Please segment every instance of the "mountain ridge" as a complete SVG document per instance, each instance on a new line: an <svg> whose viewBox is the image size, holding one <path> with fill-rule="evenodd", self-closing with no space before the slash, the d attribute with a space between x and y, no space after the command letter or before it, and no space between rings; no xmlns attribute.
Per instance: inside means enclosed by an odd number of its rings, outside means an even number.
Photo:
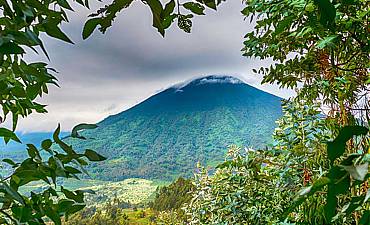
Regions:
<svg viewBox="0 0 370 225"><path fill-rule="evenodd" d="M110 116L98 123L99 127L95 130L85 132L87 136L95 137L93 141L82 144L74 143L78 148L93 148L108 157L108 161L93 165L90 169L97 179L108 179L119 180L134 177L154 179L170 179L180 176L188 176L192 174L197 161L210 165L223 160L228 145L235 144L261 148L270 141L276 118L281 116L280 98L251 86L232 76L216 76L212 75L195 79L185 84L181 83L170 87L152 96L129 109L117 114Z"/></svg>

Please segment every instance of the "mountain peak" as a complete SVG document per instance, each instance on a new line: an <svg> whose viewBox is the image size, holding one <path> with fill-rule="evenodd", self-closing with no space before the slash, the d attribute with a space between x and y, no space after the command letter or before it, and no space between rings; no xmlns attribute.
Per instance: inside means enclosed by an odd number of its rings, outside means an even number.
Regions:
<svg viewBox="0 0 370 225"><path fill-rule="evenodd" d="M205 76L186 81L178 84L173 85L171 88L176 89L176 91L181 91L182 88L190 86L195 86L209 84L219 84L223 83L228 84L243 84L245 83L241 80L235 77L228 75L208 75L210 76Z"/></svg>
<svg viewBox="0 0 370 225"><path fill-rule="evenodd" d="M271 135L275 127L275 122L281 115L280 98L257 89L232 76L204 76L169 88L154 95L137 105L123 112L109 117L100 123L96 130L91 130L89 136L97 139L78 146L79 150L93 148L112 159L107 163L99 165L97 176L101 179L111 179L118 180L135 177L170 180L177 176L190 176L196 162L200 161L204 165L212 165L223 160L228 146L232 144L243 146L252 146L258 149L270 142Z"/></svg>

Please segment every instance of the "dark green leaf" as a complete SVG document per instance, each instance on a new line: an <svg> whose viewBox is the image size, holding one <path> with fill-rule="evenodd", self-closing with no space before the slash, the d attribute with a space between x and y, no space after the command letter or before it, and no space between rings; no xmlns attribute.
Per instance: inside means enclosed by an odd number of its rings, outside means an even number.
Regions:
<svg viewBox="0 0 370 225"><path fill-rule="evenodd" d="M165 33L162 23L162 19L161 17L163 9L161 2L158 0L145 0L145 1L149 6L151 10L153 18L153 27L157 28L158 32L160 32L163 37Z"/></svg>
<svg viewBox="0 0 370 225"><path fill-rule="evenodd" d="M42 148L46 150L47 150L48 148L49 150L52 145L52 141L49 139L45 139L47 140L43 140L41 146Z"/></svg>
<svg viewBox="0 0 370 225"><path fill-rule="evenodd" d="M101 18L93 18L91 19L90 19L85 23L82 34L83 39L87 39L93 32L100 23Z"/></svg>
<svg viewBox="0 0 370 225"><path fill-rule="evenodd" d="M52 37L62 40L69 43L73 44L73 43L61 30L58 26L58 24L52 21L49 22L45 23L44 22L43 26L47 34Z"/></svg>
<svg viewBox="0 0 370 225"><path fill-rule="evenodd" d="M85 153L84 155L91 161L102 161L107 159L103 156L99 154L92 150L88 149L87 150L86 148Z"/></svg>
<svg viewBox="0 0 370 225"><path fill-rule="evenodd" d="M330 28L334 28L332 27L335 23L336 10L334 6L330 1L331 0L315 0L315 3L318 5L320 14L320 23L324 26Z"/></svg>
<svg viewBox="0 0 370 225"><path fill-rule="evenodd" d="M360 225L369 225L370 223L370 210L366 210L363 214L359 222Z"/></svg>
<svg viewBox="0 0 370 225"><path fill-rule="evenodd" d="M12 132L12 131L5 128L0 128L0 137L4 137L4 139L7 143L8 141L6 140L13 140L17 142L21 143L21 142L14 132Z"/></svg>
<svg viewBox="0 0 370 225"><path fill-rule="evenodd" d="M3 159L2 161L11 165L11 166L15 166L18 164L13 161L14 160L8 159Z"/></svg>
<svg viewBox="0 0 370 225"><path fill-rule="evenodd" d="M198 3L192 2L186 2L188 3L184 3L183 5L185 8L198 15L205 15L204 13L205 7L202 5Z"/></svg>
<svg viewBox="0 0 370 225"><path fill-rule="evenodd" d="M96 124L89 124L83 123L78 125L77 125L73 128L71 133L71 137L76 138L78 138L85 139L85 138L79 135L78 132L83 130L90 129L94 129L98 127Z"/></svg>
<svg viewBox="0 0 370 225"><path fill-rule="evenodd" d="M338 136L334 140L334 141L328 143L327 148L328 153L328 157L333 164L334 160L343 155L344 151L345 153L346 142L356 135L363 135L367 134L368 130L366 127L358 126L346 126L341 129Z"/></svg>
<svg viewBox="0 0 370 225"><path fill-rule="evenodd" d="M164 10L162 12L161 17L164 18L165 18L171 15L171 14L174 10L175 6L175 2L176 1L172 0L166 4Z"/></svg>
<svg viewBox="0 0 370 225"><path fill-rule="evenodd" d="M62 187L61 186L61 190L64 195L69 199L73 200L79 203L83 203L83 197L84 197L82 192L77 192L79 191L73 192L68 190Z"/></svg>
<svg viewBox="0 0 370 225"><path fill-rule="evenodd" d="M9 43L4 43L1 45L0 46L0 54L21 54L25 53L23 49L18 45L12 42L7 42Z"/></svg>
<svg viewBox="0 0 370 225"><path fill-rule="evenodd" d="M317 48L322 49L328 47L333 46L333 41L339 36L337 35L332 35L330 36L329 36L325 38L324 39L319 41L316 46Z"/></svg>
<svg viewBox="0 0 370 225"><path fill-rule="evenodd" d="M7 184L7 183L4 182L0 184L1 185L0 188L3 188L7 194L9 194L13 199L17 201L23 205L25 204L23 198L20 194Z"/></svg>
<svg viewBox="0 0 370 225"><path fill-rule="evenodd" d="M73 10L69 4L67 0L57 0L58 4L64 8L69 10L73 11Z"/></svg>

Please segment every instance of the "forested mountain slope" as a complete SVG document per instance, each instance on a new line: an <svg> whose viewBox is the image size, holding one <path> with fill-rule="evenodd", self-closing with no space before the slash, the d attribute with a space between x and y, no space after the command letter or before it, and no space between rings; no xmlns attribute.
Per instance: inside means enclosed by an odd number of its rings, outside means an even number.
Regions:
<svg viewBox="0 0 370 225"><path fill-rule="evenodd" d="M275 120L281 116L280 98L257 89L244 83L238 79L228 76L209 76L171 87L151 97L130 109L107 118L99 123L98 129L86 131L84 135L96 139L72 144L79 149L92 148L108 158L108 160L89 166L93 178L109 180L119 180L131 177L139 177L153 179L171 179L180 175L191 175L197 161L213 165L223 159L228 145L235 144L259 148L270 142L272 132L275 126Z"/></svg>

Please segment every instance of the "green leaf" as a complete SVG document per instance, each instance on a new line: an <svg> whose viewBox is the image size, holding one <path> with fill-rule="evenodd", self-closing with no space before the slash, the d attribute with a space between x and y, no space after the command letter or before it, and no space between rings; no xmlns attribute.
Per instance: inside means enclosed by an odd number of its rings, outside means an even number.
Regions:
<svg viewBox="0 0 370 225"><path fill-rule="evenodd" d="M57 0L58 4L64 8L69 10L73 11L72 7L70 6L67 0Z"/></svg>
<svg viewBox="0 0 370 225"><path fill-rule="evenodd" d="M323 189L326 185L330 184L331 180L329 178L325 177L322 177L320 178L314 182L312 186L306 187L300 190L296 196L293 203L288 209L284 211L283 218L285 218L295 209L305 201L308 197L313 195L317 192Z"/></svg>
<svg viewBox="0 0 370 225"><path fill-rule="evenodd" d="M86 205L84 204L74 204L68 208L66 215L68 217L70 215L74 214L74 213L79 211L83 209Z"/></svg>
<svg viewBox="0 0 370 225"><path fill-rule="evenodd" d="M278 23L274 32L275 35L277 35L281 33L286 29L290 27L295 17L294 16L291 16L287 17L283 20Z"/></svg>
<svg viewBox="0 0 370 225"><path fill-rule="evenodd" d="M106 157L103 156L99 154L92 150L88 149L87 150L86 148L85 153L84 155L91 161L102 161L106 160Z"/></svg>
<svg viewBox="0 0 370 225"><path fill-rule="evenodd" d="M53 134L53 141L54 139L55 143L59 145L59 147L61 147L63 151L64 151L69 155L76 155L76 152L71 148L72 147L68 145L59 138L60 130L60 124L58 124L58 126L54 133Z"/></svg>
<svg viewBox="0 0 370 225"><path fill-rule="evenodd" d="M206 5L208 7L212 9L217 10L217 5L215 0L198 0L196 1Z"/></svg>
<svg viewBox="0 0 370 225"><path fill-rule="evenodd" d="M178 18L178 27L184 31L184 32L189 33L191 32L192 22L188 17L183 15L179 15Z"/></svg>
<svg viewBox="0 0 370 225"><path fill-rule="evenodd" d="M66 172L68 172L74 174L78 174L83 173L81 171L73 167L69 166L65 166L65 168L64 168Z"/></svg>
<svg viewBox="0 0 370 225"><path fill-rule="evenodd" d="M316 45L317 48L322 49L328 47L333 46L333 41L339 36L337 35L332 35L330 36L329 36L319 41Z"/></svg>
<svg viewBox="0 0 370 225"><path fill-rule="evenodd" d="M43 26L45 30L46 33L50 36L66 42L69 43L73 44L73 42L69 39L67 35L64 34L58 26L58 23L57 23L53 21L49 21L49 22L43 24Z"/></svg>
<svg viewBox="0 0 370 225"><path fill-rule="evenodd" d="M58 211L62 213L65 212L67 212L70 207L74 204L74 201L66 199L61 199L60 201L59 199L58 206Z"/></svg>
<svg viewBox="0 0 370 225"><path fill-rule="evenodd" d="M0 137L4 137L4 139L6 143L10 140L13 140L17 142L21 143L21 142L14 132L12 132L12 131L5 128L0 128Z"/></svg>
<svg viewBox="0 0 370 225"><path fill-rule="evenodd" d="M18 220L19 222L24 223L28 222L30 220L32 213L32 212L31 208L25 207L12 207L12 209L11 209L13 213Z"/></svg>
<svg viewBox="0 0 370 225"><path fill-rule="evenodd" d="M165 33L162 23L162 19L161 16L163 9L161 2L158 0L144 0L150 8L152 13L153 19L153 27L157 28L158 32L160 32L160 33L163 37Z"/></svg>
<svg viewBox="0 0 370 225"><path fill-rule="evenodd" d="M31 158L35 158L39 160L41 160L41 157L37 148L32 144L27 144L27 150L28 154Z"/></svg>
<svg viewBox="0 0 370 225"><path fill-rule="evenodd" d="M80 131L88 129L96 129L98 126L95 124L89 124L84 123L77 125L73 128L71 133L71 137L76 138L85 139L87 139L77 133Z"/></svg>
<svg viewBox="0 0 370 225"><path fill-rule="evenodd" d="M161 16L163 19L171 15L171 14L174 10L175 6L175 2L176 1L172 0L166 4L164 10L162 12Z"/></svg>
<svg viewBox="0 0 370 225"><path fill-rule="evenodd" d="M2 161L9 164L9 165L13 166L17 166L17 162L16 164L13 160L9 159L3 159Z"/></svg>
<svg viewBox="0 0 370 225"><path fill-rule="evenodd" d="M16 191L6 183L4 182L2 182L0 188L0 189L4 189L5 192L10 195L13 199L17 201L23 205L25 204L25 203L22 196Z"/></svg>
<svg viewBox="0 0 370 225"><path fill-rule="evenodd" d="M332 142L328 142L327 147L329 161L330 160L332 164L336 158L342 156L345 151L346 143L349 140L354 136L367 134L368 130L366 127L360 126L346 126L341 129L338 136Z"/></svg>
<svg viewBox="0 0 370 225"><path fill-rule="evenodd" d="M96 194L96 192L94 190L90 189L83 189L85 190L80 190L81 192L91 194Z"/></svg>
<svg viewBox="0 0 370 225"><path fill-rule="evenodd" d="M53 208L49 206L51 205L46 205L46 207L44 209L45 214L53 221L55 225L61 225L61 220L60 216L57 211L53 209Z"/></svg>
<svg viewBox="0 0 370 225"><path fill-rule="evenodd" d="M318 5L320 14L320 23L324 26L328 28L332 29L334 24L335 24L336 9L332 3L331 4L330 0L316 0L313 2Z"/></svg>
<svg viewBox="0 0 370 225"><path fill-rule="evenodd" d="M8 42L6 43L2 43L4 44L0 45L0 54L24 54L25 52L20 46L12 42Z"/></svg>
<svg viewBox="0 0 370 225"><path fill-rule="evenodd" d="M366 210L363 214L359 222L360 225L366 225L370 224L370 210Z"/></svg>
<svg viewBox="0 0 370 225"><path fill-rule="evenodd" d="M329 178L331 181L329 185L328 186L327 198L326 199L327 202L325 206L325 214L329 222L330 220L331 222L332 218L336 215L336 210L338 202L338 198L337 197L338 195L347 193L349 191L350 185L351 182L350 177L347 172L338 166L335 166L330 169L329 174Z"/></svg>
<svg viewBox="0 0 370 225"><path fill-rule="evenodd" d="M198 3L192 2L187 2L183 4L184 8L185 8L198 15L205 15L204 13L205 7L202 5Z"/></svg>
<svg viewBox="0 0 370 225"><path fill-rule="evenodd" d="M74 192L68 190L62 187L61 186L61 190L64 195L69 199L73 200L79 203L83 203L84 202L83 199L84 195L83 197L83 192L76 191Z"/></svg>
<svg viewBox="0 0 370 225"><path fill-rule="evenodd" d="M52 141L49 139L45 139L47 140L43 140L41 144L41 147L46 150L50 149L50 148L52 145Z"/></svg>
<svg viewBox="0 0 370 225"><path fill-rule="evenodd" d="M100 23L101 18L93 18L91 19L90 19L85 23L82 34L83 39L87 39L93 32Z"/></svg>

